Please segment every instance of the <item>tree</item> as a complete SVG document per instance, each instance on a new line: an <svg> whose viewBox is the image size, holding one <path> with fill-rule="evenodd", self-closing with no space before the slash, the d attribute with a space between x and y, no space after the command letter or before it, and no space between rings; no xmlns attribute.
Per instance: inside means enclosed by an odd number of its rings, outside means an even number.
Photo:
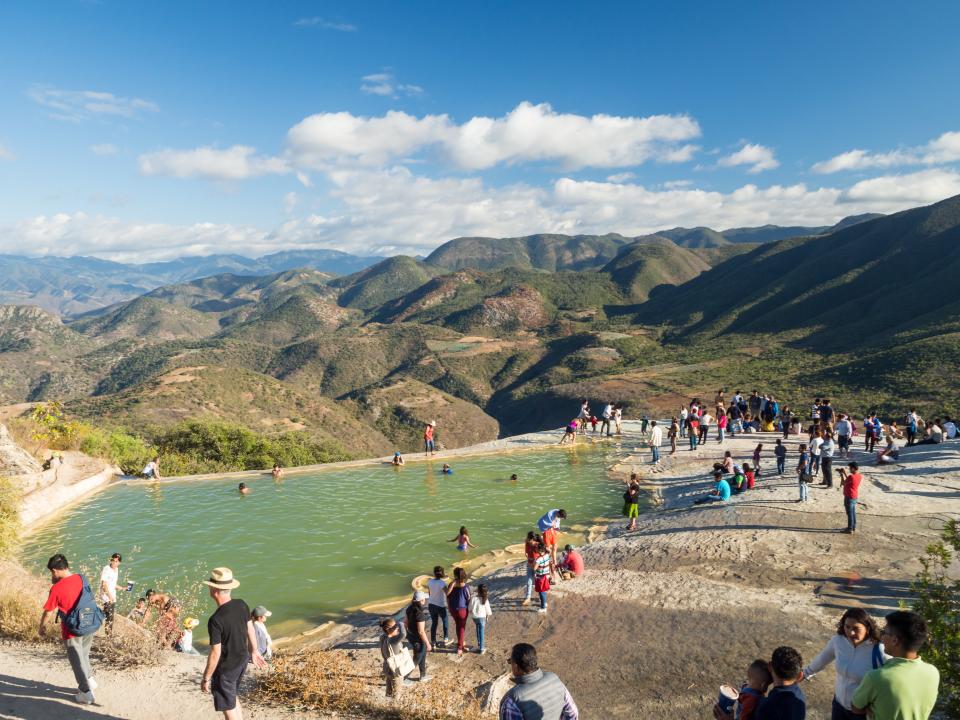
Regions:
<svg viewBox="0 0 960 720"><path fill-rule="evenodd" d="M948 717L960 717L960 579L954 578L948 574L954 557L960 553L960 525L957 520L950 520L946 524L939 542L928 545L925 554L921 559L922 569L911 587L917 598L913 604L913 610L923 616L927 623L929 636L928 649L923 653L924 659L938 667L941 677L939 702Z"/></svg>
<svg viewBox="0 0 960 720"><path fill-rule="evenodd" d="M77 438L80 427L78 422L67 420L62 405L55 401L49 403L37 405L31 412L30 417L37 427L30 437L40 443L47 443L51 448L60 445L67 446Z"/></svg>

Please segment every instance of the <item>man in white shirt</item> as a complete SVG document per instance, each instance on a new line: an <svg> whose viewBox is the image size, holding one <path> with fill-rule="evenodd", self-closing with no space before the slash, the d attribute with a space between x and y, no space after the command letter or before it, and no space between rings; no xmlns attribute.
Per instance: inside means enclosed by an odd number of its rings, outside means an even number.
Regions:
<svg viewBox="0 0 960 720"><path fill-rule="evenodd" d="M663 431L655 419L651 424L650 444L652 451L652 461L655 466L659 466L660 460L660 453L659 449L662 442Z"/></svg>
<svg viewBox="0 0 960 720"><path fill-rule="evenodd" d="M601 436L605 432L609 438L611 435L611 421L614 411L613 404L608 402L603 409L602 413Z"/></svg>
<svg viewBox="0 0 960 720"><path fill-rule="evenodd" d="M708 432L710 427L716 420L707 412L705 410L700 417L699 434L699 444L704 444L706 441Z"/></svg>
<svg viewBox="0 0 960 720"><path fill-rule="evenodd" d="M817 429L810 443L810 467L809 472L812 476L818 474L820 466L820 449L823 443L822 432L821 430Z"/></svg>
<svg viewBox="0 0 960 720"><path fill-rule="evenodd" d="M841 457L848 458L852 431L852 425L846 414L840 414L839 419L835 426L838 447Z"/></svg>
<svg viewBox="0 0 960 720"><path fill-rule="evenodd" d="M108 632L112 629L117 598L118 570L123 557L118 553L114 553L111 557L109 563L102 570L100 581L100 598L106 626Z"/></svg>

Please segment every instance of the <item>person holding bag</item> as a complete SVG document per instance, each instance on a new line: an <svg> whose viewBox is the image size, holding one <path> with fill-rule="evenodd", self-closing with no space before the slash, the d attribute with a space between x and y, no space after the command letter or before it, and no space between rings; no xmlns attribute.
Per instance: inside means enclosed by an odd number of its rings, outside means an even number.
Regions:
<svg viewBox="0 0 960 720"><path fill-rule="evenodd" d="M413 672L416 666L409 650L404 644L406 637L406 630L402 624L398 623L392 618L388 618L380 622L382 633L380 639L380 649L383 660L383 671L386 681L386 697L396 697L404 684L406 676Z"/></svg>

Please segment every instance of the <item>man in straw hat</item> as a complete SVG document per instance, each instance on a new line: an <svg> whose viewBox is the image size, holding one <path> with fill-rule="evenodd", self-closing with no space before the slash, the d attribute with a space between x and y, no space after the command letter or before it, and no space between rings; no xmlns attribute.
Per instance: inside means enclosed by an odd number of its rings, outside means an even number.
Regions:
<svg viewBox="0 0 960 720"><path fill-rule="evenodd" d="M266 663L258 651L250 608L243 600L231 598L231 591L240 585L229 568L221 567L212 570L210 578L202 583L209 587L209 595L219 607L208 621L210 651L204 671L201 686L201 691L213 693L215 711L223 712L225 720L242 720L242 713L237 696L238 688L250 657L258 668L266 667Z"/></svg>

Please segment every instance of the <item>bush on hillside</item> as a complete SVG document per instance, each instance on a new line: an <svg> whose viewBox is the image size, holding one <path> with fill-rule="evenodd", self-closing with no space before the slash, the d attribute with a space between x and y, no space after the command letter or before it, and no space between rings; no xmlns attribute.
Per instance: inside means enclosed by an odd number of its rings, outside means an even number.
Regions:
<svg viewBox="0 0 960 720"><path fill-rule="evenodd" d="M274 437L265 436L254 432L243 426L216 421L191 420L183 422L153 438L153 444L161 459L161 465L165 474L174 475L247 470L267 470L276 462L285 467L341 461L351 457L343 448L331 443L320 443L303 432L290 432Z"/></svg>
<svg viewBox="0 0 960 720"><path fill-rule="evenodd" d="M923 569L911 587L917 598L913 604L913 609L925 618L928 625L929 639L928 647L923 653L924 659L935 665L940 673L939 704L949 717L960 717L960 612L960 579L949 577L948 571L955 556L960 553L960 522L951 519L946 525L939 542L929 545L921 562Z"/></svg>
<svg viewBox="0 0 960 720"><path fill-rule="evenodd" d="M19 512L21 497L21 492L19 487L11 478L0 476L0 558L8 555L16 544L20 527Z"/></svg>
<svg viewBox="0 0 960 720"><path fill-rule="evenodd" d="M79 449L86 454L107 459L119 466L125 474L137 474L155 454L143 439L119 430L107 430L86 427L83 431Z"/></svg>

